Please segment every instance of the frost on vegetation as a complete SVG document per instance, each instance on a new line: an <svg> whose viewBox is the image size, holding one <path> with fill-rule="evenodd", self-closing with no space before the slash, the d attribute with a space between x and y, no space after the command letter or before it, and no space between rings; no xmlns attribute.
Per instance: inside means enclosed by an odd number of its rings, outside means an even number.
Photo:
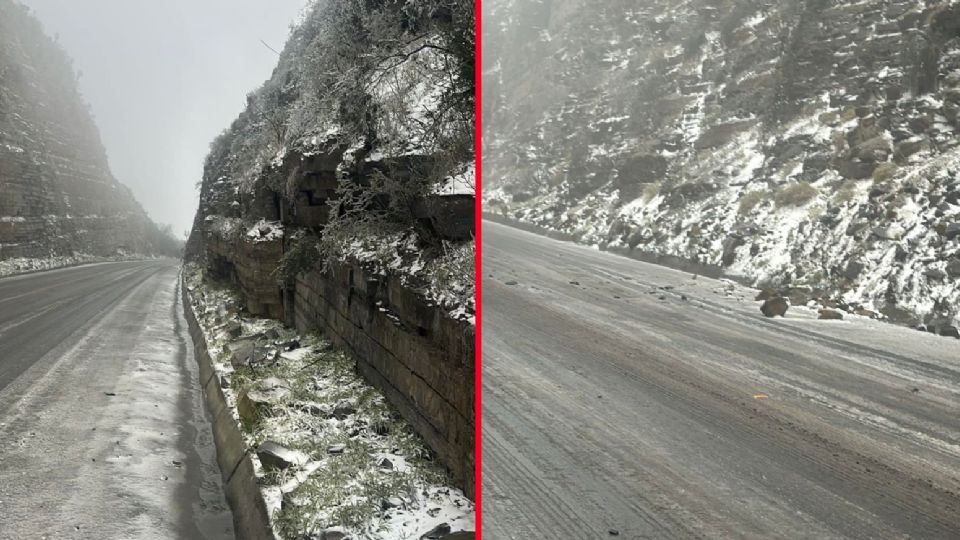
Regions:
<svg viewBox="0 0 960 540"><path fill-rule="evenodd" d="M219 237L225 239L237 239L244 231L243 219L238 218L233 218L216 215L208 215L205 219L207 230Z"/></svg>
<svg viewBox="0 0 960 540"><path fill-rule="evenodd" d="M443 179L434 189L434 194L441 195L476 195L476 170L474 161L457 167L452 174Z"/></svg>
<svg viewBox="0 0 960 540"><path fill-rule="evenodd" d="M252 454L260 484L276 530L282 538L297 539L339 531L354 538L377 539L419 538L445 523L453 532L474 530L474 506L459 489L450 486L448 477L410 425L387 403L383 395L357 373L353 362L317 335L298 336L275 321L247 317L237 310L237 296L229 290L205 283L196 265L186 265L184 277L219 376L230 382L224 392L237 420L241 420L236 404L242 392L266 380L281 381L289 391L251 421L242 421L245 441L252 450L268 440L304 454L307 459L284 469L266 467ZM232 367L227 346L231 341L227 327L239 320L243 336L260 335L265 344L264 357L271 360L255 365Z"/></svg>
<svg viewBox="0 0 960 540"><path fill-rule="evenodd" d="M475 242L442 242L438 245L424 246L416 232L396 232L370 227L365 235L351 234L339 238L327 233L322 241L323 249L335 252L339 260L354 260L371 267L376 274L399 276L404 285L420 292L446 310L451 317L473 323L475 311Z"/></svg>

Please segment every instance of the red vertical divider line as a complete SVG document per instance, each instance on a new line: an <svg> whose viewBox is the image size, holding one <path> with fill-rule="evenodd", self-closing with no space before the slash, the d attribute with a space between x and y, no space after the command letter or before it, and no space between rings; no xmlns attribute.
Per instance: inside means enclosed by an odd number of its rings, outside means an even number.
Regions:
<svg viewBox="0 0 960 540"><path fill-rule="evenodd" d="M475 191L475 295L475 357L474 361L475 377L475 484L475 522L476 538L482 539L482 415L482 217L482 61L482 0L475 0Z"/></svg>

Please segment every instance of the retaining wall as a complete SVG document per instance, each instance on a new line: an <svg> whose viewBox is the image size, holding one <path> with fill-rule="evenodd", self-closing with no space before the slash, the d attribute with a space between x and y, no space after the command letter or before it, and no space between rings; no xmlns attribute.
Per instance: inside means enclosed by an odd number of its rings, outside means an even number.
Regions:
<svg viewBox="0 0 960 540"><path fill-rule="evenodd" d="M474 343L475 327L467 322L455 320L420 294L401 283L399 278L376 274L358 264L343 263L332 267L328 272L313 271L302 275L296 280L293 298L294 323L299 331L318 329L339 347L352 354L361 373L385 394L388 399L413 426L448 468L455 483L472 499L474 495Z"/></svg>

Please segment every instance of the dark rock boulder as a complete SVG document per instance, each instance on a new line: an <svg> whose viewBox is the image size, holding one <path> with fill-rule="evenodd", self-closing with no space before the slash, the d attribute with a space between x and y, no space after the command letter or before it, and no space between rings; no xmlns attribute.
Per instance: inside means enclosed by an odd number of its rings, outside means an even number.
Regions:
<svg viewBox="0 0 960 540"><path fill-rule="evenodd" d="M257 362L257 344L255 339L241 339L228 344L226 347L231 365L236 369L249 366Z"/></svg>
<svg viewBox="0 0 960 540"><path fill-rule="evenodd" d="M264 468L271 469L286 469L292 466L301 466L305 464L309 461L309 456L302 452L290 449L272 441L266 441L259 445L256 451L257 456Z"/></svg>
<svg viewBox="0 0 960 540"><path fill-rule="evenodd" d="M960 277L960 258L953 258L947 263L946 268L946 273L951 277L956 278Z"/></svg>
<svg viewBox="0 0 960 540"><path fill-rule="evenodd" d="M943 236L948 240L952 240L956 238L960 237L960 222L956 223L951 223L947 225L944 230Z"/></svg>
<svg viewBox="0 0 960 540"><path fill-rule="evenodd" d="M919 152L929 148L929 144L926 138L917 137L915 138L908 139L897 144L894 151L894 156L897 161L902 161Z"/></svg>
<svg viewBox="0 0 960 540"><path fill-rule="evenodd" d="M843 320L843 313L839 311L825 308L826 309L820 309L818 313L818 319L825 320Z"/></svg>
<svg viewBox="0 0 960 540"><path fill-rule="evenodd" d="M230 321L225 325L224 329L230 338L235 338L239 337L242 333L242 324L238 321Z"/></svg>
<svg viewBox="0 0 960 540"><path fill-rule="evenodd" d="M851 260L848 263L842 274L845 278L852 281L857 279L864 269L865 267L863 263L856 261Z"/></svg>
<svg viewBox="0 0 960 540"><path fill-rule="evenodd" d="M924 270L923 275L932 281L941 282L946 278L946 273L942 270L934 268Z"/></svg>
<svg viewBox="0 0 960 540"><path fill-rule="evenodd" d="M412 206L412 212L415 218L428 225L431 231L441 238L452 240L463 240L471 238L474 234L475 218L474 214L475 202L475 195L457 194L437 194L417 199Z"/></svg>
<svg viewBox="0 0 960 540"><path fill-rule="evenodd" d="M884 227L877 227L873 229L872 234L877 237L886 240L899 240L904 237L905 232L904 228L895 223Z"/></svg>
<svg viewBox="0 0 960 540"><path fill-rule="evenodd" d="M876 163L851 160L840 159L834 161L834 166L842 177L856 180L870 178L876 168Z"/></svg>
<svg viewBox="0 0 960 540"><path fill-rule="evenodd" d="M805 305L812 299L813 293L812 289L805 287L791 287L781 291L781 295L787 297L790 302L790 305Z"/></svg>
<svg viewBox="0 0 960 540"><path fill-rule="evenodd" d="M243 422L252 423L258 421L264 412L284 401L290 394L289 383L276 377L270 377L259 382L251 387L242 389L237 398L237 410Z"/></svg>
<svg viewBox="0 0 960 540"><path fill-rule="evenodd" d="M767 300L760 307L761 312L767 317L785 316L789 306L788 299L778 296Z"/></svg>
<svg viewBox="0 0 960 540"><path fill-rule="evenodd" d="M884 137L880 136L868 140L856 146L853 150L853 155L860 160L868 163L885 162L892 151L890 144Z"/></svg>
<svg viewBox="0 0 960 540"><path fill-rule="evenodd" d="M356 413L356 405L351 401L347 400L343 400L336 404L332 412L332 415L339 419L343 419L351 415Z"/></svg>
<svg viewBox="0 0 960 540"><path fill-rule="evenodd" d="M346 532L339 528L331 528L323 531L320 536L320 540L349 540L349 537Z"/></svg>

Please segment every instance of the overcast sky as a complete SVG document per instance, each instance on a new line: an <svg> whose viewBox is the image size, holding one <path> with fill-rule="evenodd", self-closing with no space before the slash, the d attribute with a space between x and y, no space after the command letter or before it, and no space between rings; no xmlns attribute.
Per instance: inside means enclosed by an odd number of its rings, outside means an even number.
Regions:
<svg viewBox="0 0 960 540"><path fill-rule="evenodd" d="M81 73L80 90L92 107L114 175L133 190L137 198L156 222L172 224L177 235L190 228L198 204L196 184L201 178L203 162L210 143L243 110L246 95L268 79L278 57L261 43L261 39L278 51L284 46L292 22L297 19L308 0L19 0L32 8L50 36L57 35Z"/></svg>

